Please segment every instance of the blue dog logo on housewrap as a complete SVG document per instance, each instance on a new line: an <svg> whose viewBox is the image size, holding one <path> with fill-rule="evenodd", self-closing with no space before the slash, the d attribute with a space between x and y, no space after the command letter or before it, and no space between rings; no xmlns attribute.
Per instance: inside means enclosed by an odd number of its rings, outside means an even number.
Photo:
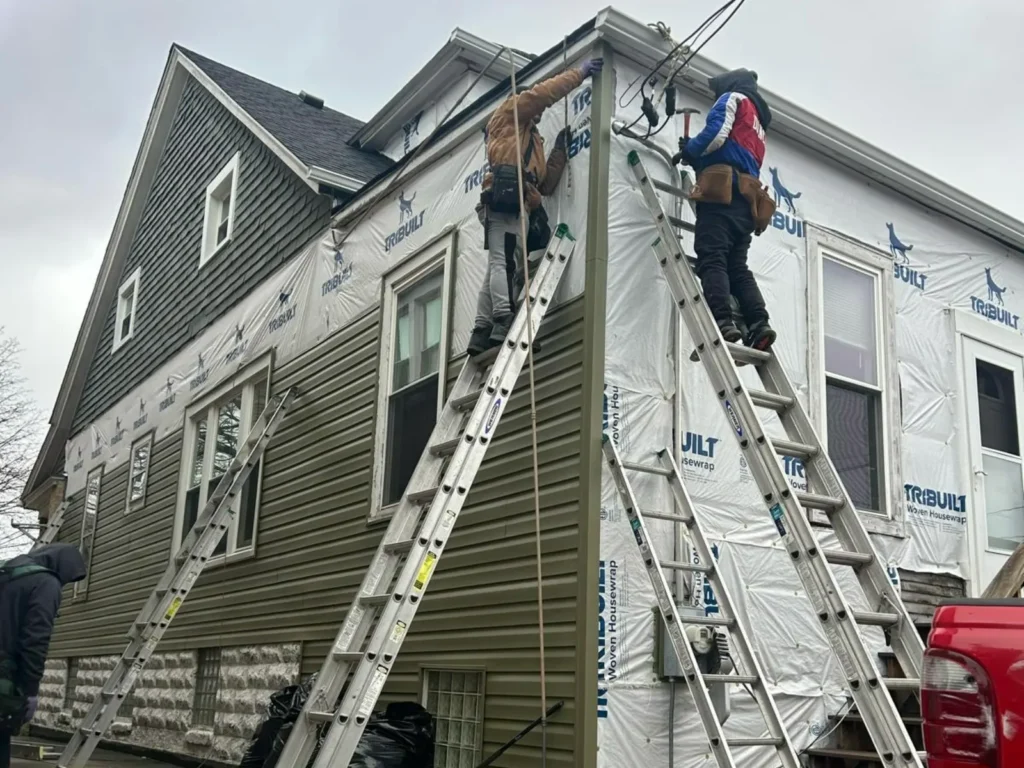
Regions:
<svg viewBox="0 0 1024 768"><path fill-rule="evenodd" d="M408 198L404 190L399 193L396 201L399 208L399 227L387 236L384 241L385 252L388 252L399 243L417 231L422 226L425 212L422 210L416 215L413 204L418 193L414 192Z"/></svg>
<svg viewBox="0 0 1024 768"><path fill-rule="evenodd" d="M893 265L894 277L899 280L920 290L924 291L927 277L922 271L910 267L910 262L907 252L914 250L912 245L908 245L902 242L896 234L893 223L885 223L888 231L889 248L894 260Z"/></svg>
<svg viewBox="0 0 1024 768"><path fill-rule="evenodd" d="M403 153L407 154L411 148L412 137L419 135L419 124L423 114L422 109L414 118L403 125L404 138L403 149Z"/></svg>
<svg viewBox="0 0 1024 768"><path fill-rule="evenodd" d="M769 172L771 176L771 184L777 208L772 218L771 227L799 238L805 237L804 222L798 217L794 201L802 196L802 192L794 192L785 186L780 177L778 168L769 166ZM786 207L786 214L781 210L783 203Z"/></svg>
<svg viewBox="0 0 1024 768"><path fill-rule="evenodd" d="M1007 286L999 286L994 277L991 268L985 267L985 276L987 291L987 300L971 295L971 301L972 309L977 313L990 320L1001 324L1018 331L1019 316L1004 308L1003 293L1007 290Z"/></svg>
<svg viewBox="0 0 1024 768"><path fill-rule="evenodd" d="M322 297L336 291L352 277L352 264L344 258L343 250L339 249L334 252L333 259L333 272L332 276L322 283L321 292Z"/></svg>

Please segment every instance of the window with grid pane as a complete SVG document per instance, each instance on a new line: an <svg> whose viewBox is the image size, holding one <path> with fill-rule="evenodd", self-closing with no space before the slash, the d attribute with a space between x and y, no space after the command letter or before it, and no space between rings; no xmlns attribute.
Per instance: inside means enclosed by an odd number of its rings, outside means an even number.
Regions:
<svg viewBox="0 0 1024 768"><path fill-rule="evenodd" d="M878 339L877 275L826 257L822 261L826 406L828 451L856 508L863 511L885 512L883 488L883 454L884 448L882 422L883 390L880 372L881 364Z"/></svg>
<svg viewBox="0 0 1024 768"><path fill-rule="evenodd" d="M219 681L221 654L220 648L207 648L198 650L197 659L197 671L192 713L192 726L212 728L215 722L217 694L219 689Z"/></svg>
<svg viewBox="0 0 1024 768"><path fill-rule="evenodd" d="M129 467L128 498L126 512L144 504L148 479L153 436L151 432L132 445Z"/></svg>
<svg viewBox="0 0 1024 768"><path fill-rule="evenodd" d="M91 560L98 521L98 514L102 473L102 466L90 472L87 478L79 546L87 571L86 576L74 584L73 593L74 598L84 598L88 593L89 575L92 564Z"/></svg>
<svg viewBox="0 0 1024 768"><path fill-rule="evenodd" d="M184 459L182 465L184 491L181 502L180 523L175 532L175 551L194 525L207 500L219 484L231 462L266 406L268 397L268 371L263 365L242 383L217 393L190 409L187 422ZM243 485L241 494L235 498L236 512L225 535L218 544L213 555L232 555L252 549L257 526L259 488L262 471L262 456Z"/></svg>
<svg viewBox="0 0 1024 768"><path fill-rule="evenodd" d="M483 717L484 673L479 671L440 670L426 669L424 673L424 706L435 718L435 745L434 768L475 768L481 757Z"/></svg>

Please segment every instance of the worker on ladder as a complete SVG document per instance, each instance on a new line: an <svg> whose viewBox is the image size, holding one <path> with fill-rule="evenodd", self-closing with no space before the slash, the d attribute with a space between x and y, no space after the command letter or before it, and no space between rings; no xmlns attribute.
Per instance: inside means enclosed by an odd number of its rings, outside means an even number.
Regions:
<svg viewBox="0 0 1024 768"><path fill-rule="evenodd" d="M529 218L526 253L546 249L551 233L541 199L556 189L568 160L568 147L571 137L568 125L564 126L557 136L551 155L545 160L543 138L537 126L543 112L602 69L603 59L587 60L582 66L569 69L530 88L519 88L496 109L485 127L489 168L482 183L481 202L476 208L484 226L488 264L478 298L476 319L467 350L468 355L474 356L502 343L509 332L515 311L516 285L523 283L515 274L523 268L520 238L520 205L522 200ZM513 109L517 109L523 158L518 158ZM517 165L521 161L525 190L520 197Z"/></svg>
<svg viewBox="0 0 1024 768"><path fill-rule="evenodd" d="M742 340L751 347L767 352L776 339L776 332L771 328L765 302L747 262L752 233L759 235L769 226L776 205L760 183L759 176L765 153L765 132L772 120L769 107L759 93L756 72L737 69L709 79L709 84L716 98L703 130L693 138L680 138L678 158L697 170L697 182L689 197L696 202L695 248L698 272L707 303L725 340L734 343ZM730 305L730 295L734 296L748 330L746 336L739 330Z"/></svg>

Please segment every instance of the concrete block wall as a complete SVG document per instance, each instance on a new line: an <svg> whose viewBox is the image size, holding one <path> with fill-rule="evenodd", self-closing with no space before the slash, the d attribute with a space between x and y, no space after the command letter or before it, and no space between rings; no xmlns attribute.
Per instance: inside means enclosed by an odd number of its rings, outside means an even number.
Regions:
<svg viewBox="0 0 1024 768"><path fill-rule="evenodd" d="M105 737L109 740L182 755L235 764L241 759L273 693L281 688L299 682L302 646L297 644L222 648L214 725L212 729L191 726L197 674L197 651L188 651L154 654L140 676L128 705L121 708L118 719ZM48 659L40 689L39 711L33 724L68 732L85 716L117 661L117 656L79 657L79 670L69 707L65 707L68 659Z"/></svg>

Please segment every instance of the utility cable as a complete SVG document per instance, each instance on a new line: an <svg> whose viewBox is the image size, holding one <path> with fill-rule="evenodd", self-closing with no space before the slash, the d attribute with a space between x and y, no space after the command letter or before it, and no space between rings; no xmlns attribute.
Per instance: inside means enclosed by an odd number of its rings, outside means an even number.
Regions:
<svg viewBox="0 0 1024 768"><path fill-rule="evenodd" d="M518 94L516 90L515 62L509 50L513 105L513 116L516 141L516 155L519 195L521 248L523 260L525 282L524 291L526 309L532 450L537 580L539 643L540 662L539 666L541 707L541 767L546 768L547 722L544 607L543 602L541 519L539 488L539 471L535 382L534 369L531 283L529 269L529 254L527 250L527 219L525 199L523 156L518 109Z"/></svg>

